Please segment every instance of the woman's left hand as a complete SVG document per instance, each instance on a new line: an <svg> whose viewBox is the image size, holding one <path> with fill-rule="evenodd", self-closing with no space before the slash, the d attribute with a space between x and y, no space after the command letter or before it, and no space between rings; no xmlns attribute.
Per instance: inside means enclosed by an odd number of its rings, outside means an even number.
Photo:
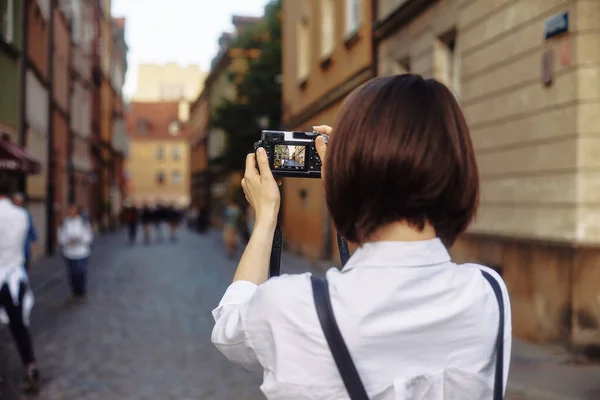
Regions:
<svg viewBox="0 0 600 400"><path fill-rule="evenodd" d="M269 166L267 155L263 148L259 148L256 153L249 153L246 160L246 168L244 177L241 182L244 193L247 200L255 212L255 222L257 225L262 224L266 224L271 227L275 227L280 204L280 195L278 183L273 176Z"/></svg>

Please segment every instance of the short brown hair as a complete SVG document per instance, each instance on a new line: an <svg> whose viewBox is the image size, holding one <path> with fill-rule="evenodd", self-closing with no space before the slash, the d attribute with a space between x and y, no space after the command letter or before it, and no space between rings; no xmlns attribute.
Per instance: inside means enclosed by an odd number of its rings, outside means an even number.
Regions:
<svg viewBox="0 0 600 400"><path fill-rule="evenodd" d="M479 198L479 182L477 166L468 128L460 107L448 88L434 79L424 79L419 75L405 74L396 76L376 78L364 84L348 96L339 112L328 149L325 176L325 185L327 204L338 232L351 242L363 243L379 228L390 223L403 220L421 230L428 221L446 245L451 245L461 233L465 231L475 214Z"/></svg>

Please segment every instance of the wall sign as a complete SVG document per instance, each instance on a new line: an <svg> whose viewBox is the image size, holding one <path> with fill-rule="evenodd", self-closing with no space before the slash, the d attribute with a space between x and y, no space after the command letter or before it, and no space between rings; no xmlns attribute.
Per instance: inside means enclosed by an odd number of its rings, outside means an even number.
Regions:
<svg viewBox="0 0 600 400"><path fill-rule="evenodd" d="M555 16L545 21L544 34L544 38L547 40L554 37L561 35L569 31L569 16L567 11L563 13Z"/></svg>

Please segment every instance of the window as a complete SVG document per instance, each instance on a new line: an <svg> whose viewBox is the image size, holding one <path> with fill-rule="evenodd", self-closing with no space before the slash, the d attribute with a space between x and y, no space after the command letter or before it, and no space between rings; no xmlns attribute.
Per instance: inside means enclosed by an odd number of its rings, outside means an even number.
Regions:
<svg viewBox="0 0 600 400"><path fill-rule="evenodd" d="M157 184L161 185L164 184L165 179L165 175L163 171L158 171L156 175L156 180Z"/></svg>
<svg viewBox="0 0 600 400"><path fill-rule="evenodd" d="M173 160L177 161L181 159L181 150L180 146L174 146L172 150L172 156Z"/></svg>
<svg viewBox="0 0 600 400"><path fill-rule="evenodd" d="M157 151L156 156L157 160L163 160L165 156L165 149L161 146L157 148Z"/></svg>
<svg viewBox="0 0 600 400"><path fill-rule="evenodd" d="M335 38L334 37L335 28L334 9L334 0L323 0L321 3L322 8L321 19L321 57L325 58L331 55L334 49Z"/></svg>
<svg viewBox="0 0 600 400"><path fill-rule="evenodd" d="M161 96L163 100L179 100L183 98L184 94L183 85L177 84L162 84L160 90Z"/></svg>
<svg viewBox="0 0 600 400"><path fill-rule="evenodd" d="M172 172L172 183L175 185L177 185L181 183L181 175L179 171L176 170Z"/></svg>
<svg viewBox="0 0 600 400"><path fill-rule="evenodd" d="M137 129L138 133L140 136L144 136L148 134L149 130L148 121L144 119L140 119L142 120L138 120L137 125Z"/></svg>
<svg viewBox="0 0 600 400"><path fill-rule="evenodd" d="M460 54L457 45L456 34L456 30L454 29L436 39L434 48L435 52L434 56L435 60L436 77L450 88L455 94L458 97L460 93Z"/></svg>
<svg viewBox="0 0 600 400"><path fill-rule="evenodd" d="M362 0L345 0L346 12L346 27L345 32L346 36L350 36L357 32L361 23L361 12Z"/></svg>
<svg viewBox="0 0 600 400"><path fill-rule="evenodd" d="M179 121L172 121L169 125L168 127L169 133L172 136L177 136L180 132L181 125L180 125Z"/></svg>
<svg viewBox="0 0 600 400"><path fill-rule="evenodd" d="M0 0L0 36L5 42L10 43L14 40L14 0Z"/></svg>
<svg viewBox="0 0 600 400"><path fill-rule="evenodd" d="M310 66L310 32L309 28L308 5L307 1L303 1L303 11L297 23L297 66L297 77L299 81L305 81L308 77Z"/></svg>

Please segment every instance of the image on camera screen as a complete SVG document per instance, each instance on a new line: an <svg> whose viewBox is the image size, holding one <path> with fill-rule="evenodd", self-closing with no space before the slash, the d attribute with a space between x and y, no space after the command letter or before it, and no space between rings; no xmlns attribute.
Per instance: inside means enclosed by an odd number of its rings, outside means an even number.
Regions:
<svg viewBox="0 0 600 400"><path fill-rule="evenodd" d="M291 170L301 170L305 169L305 151L306 147L302 145L281 145L275 145L274 160L274 164L273 162L274 169Z"/></svg>

